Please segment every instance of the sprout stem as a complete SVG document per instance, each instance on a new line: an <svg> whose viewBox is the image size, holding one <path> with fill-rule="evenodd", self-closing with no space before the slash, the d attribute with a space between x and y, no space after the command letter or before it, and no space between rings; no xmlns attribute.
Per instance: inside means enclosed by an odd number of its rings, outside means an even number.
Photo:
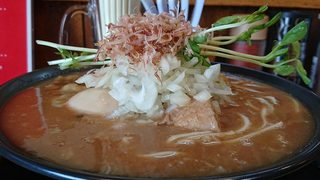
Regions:
<svg viewBox="0 0 320 180"><path fill-rule="evenodd" d="M216 31L227 29L234 28L242 25L248 23L244 21L243 21L241 22L230 24L220 26L214 27L211 28L201 32L198 34L205 34L210 33Z"/></svg>
<svg viewBox="0 0 320 180"><path fill-rule="evenodd" d="M56 60L50 61L48 61L49 66L50 65L54 65L64 63L72 62L74 60L79 61L83 61L91 59L94 59L96 56L96 54L92 54L92 55L85 56L81 56L73 58L68 58Z"/></svg>
<svg viewBox="0 0 320 180"><path fill-rule="evenodd" d="M240 60L241 61L248 62L259 65L264 67L271 68L275 68L282 65L292 62L297 61L297 59L292 59L275 64L268 64L261 62L258 61L253 59L242 57L241 57L234 55L227 54L219 52L206 51L202 51L201 54L201 55L212 56L220 57L230 59Z"/></svg>
<svg viewBox="0 0 320 180"><path fill-rule="evenodd" d="M264 56L258 56L247 54L241 53L227 49L215 46L206 45L202 44L199 44L199 47L205 49L218 51L234 55L242 57L251 59L261 61L265 59L267 58Z"/></svg>
<svg viewBox="0 0 320 180"><path fill-rule="evenodd" d="M36 40L36 42L37 44L46 46L58 49L62 49L74 51L78 51L92 53L97 53L98 50L96 49L90 48L86 48L71 46L63 45L51 42L39 40Z"/></svg>

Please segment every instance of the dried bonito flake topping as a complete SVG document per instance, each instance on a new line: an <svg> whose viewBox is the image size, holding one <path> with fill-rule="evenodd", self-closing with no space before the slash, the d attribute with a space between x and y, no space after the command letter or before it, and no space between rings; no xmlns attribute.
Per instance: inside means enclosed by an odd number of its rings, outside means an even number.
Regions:
<svg viewBox="0 0 320 180"><path fill-rule="evenodd" d="M185 41L191 36L193 29L190 23L186 21L182 13L172 16L167 13L161 13L160 15L156 15L145 13L146 14L132 15L127 15L122 17L117 24L108 24L108 33L106 37L98 43L99 48L97 59L100 60L104 60L108 57L110 57L112 61L116 61L116 56L125 56L129 58L129 62L133 64L142 63L146 64L149 63L153 63L153 65L158 65L162 55L167 54L176 55L181 48L185 47Z"/></svg>

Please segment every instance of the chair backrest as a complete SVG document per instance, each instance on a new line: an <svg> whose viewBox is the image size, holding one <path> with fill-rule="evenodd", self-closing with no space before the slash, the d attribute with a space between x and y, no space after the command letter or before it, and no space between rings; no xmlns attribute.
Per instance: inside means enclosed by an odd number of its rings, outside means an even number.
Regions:
<svg viewBox="0 0 320 180"><path fill-rule="evenodd" d="M171 10L185 11L184 12L184 13L186 20L187 20L189 13L189 0L156 0L156 5L153 0L141 0L142 3L146 12L150 13L157 14L164 12L169 12L170 14ZM194 27L198 26L201 16L205 0L195 0L194 8L190 19L191 25Z"/></svg>

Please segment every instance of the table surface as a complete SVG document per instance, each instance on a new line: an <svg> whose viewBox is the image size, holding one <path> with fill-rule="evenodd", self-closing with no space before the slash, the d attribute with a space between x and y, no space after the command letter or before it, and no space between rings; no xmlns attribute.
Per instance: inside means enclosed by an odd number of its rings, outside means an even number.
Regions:
<svg viewBox="0 0 320 180"><path fill-rule="evenodd" d="M51 179L51 178L43 176L39 174L32 172L13 163L5 159L0 157L0 177L4 177L7 179L30 179L28 178L37 179ZM315 180L319 179L320 175L320 158L318 158L318 160L313 162L307 166L295 172L285 176L279 178L279 180L283 180L287 179L294 180L299 180L304 179L311 180Z"/></svg>

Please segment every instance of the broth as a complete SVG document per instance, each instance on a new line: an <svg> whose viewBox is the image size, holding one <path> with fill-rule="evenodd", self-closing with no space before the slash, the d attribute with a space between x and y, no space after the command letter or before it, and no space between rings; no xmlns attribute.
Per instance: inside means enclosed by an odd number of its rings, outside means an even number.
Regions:
<svg viewBox="0 0 320 180"><path fill-rule="evenodd" d="M300 103L289 95L270 86L250 80L229 75L231 87L235 95L221 102L221 112L217 117L221 132L203 131L197 131L174 126L156 124L163 118L153 119L142 116L135 116L124 119L108 120L101 116L88 115L70 110L64 103L77 92L83 90L83 86L71 84L80 74L76 74L58 78L23 91L15 96L5 105L0 115L0 128L13 144L34 155L68 167L107 174L140 177L167 177L204 176L224 174L252 170L269 165L286 158L305 145L313 133L314 123L310 114ZM64 89L66 84L73 88Z"/></svg>

